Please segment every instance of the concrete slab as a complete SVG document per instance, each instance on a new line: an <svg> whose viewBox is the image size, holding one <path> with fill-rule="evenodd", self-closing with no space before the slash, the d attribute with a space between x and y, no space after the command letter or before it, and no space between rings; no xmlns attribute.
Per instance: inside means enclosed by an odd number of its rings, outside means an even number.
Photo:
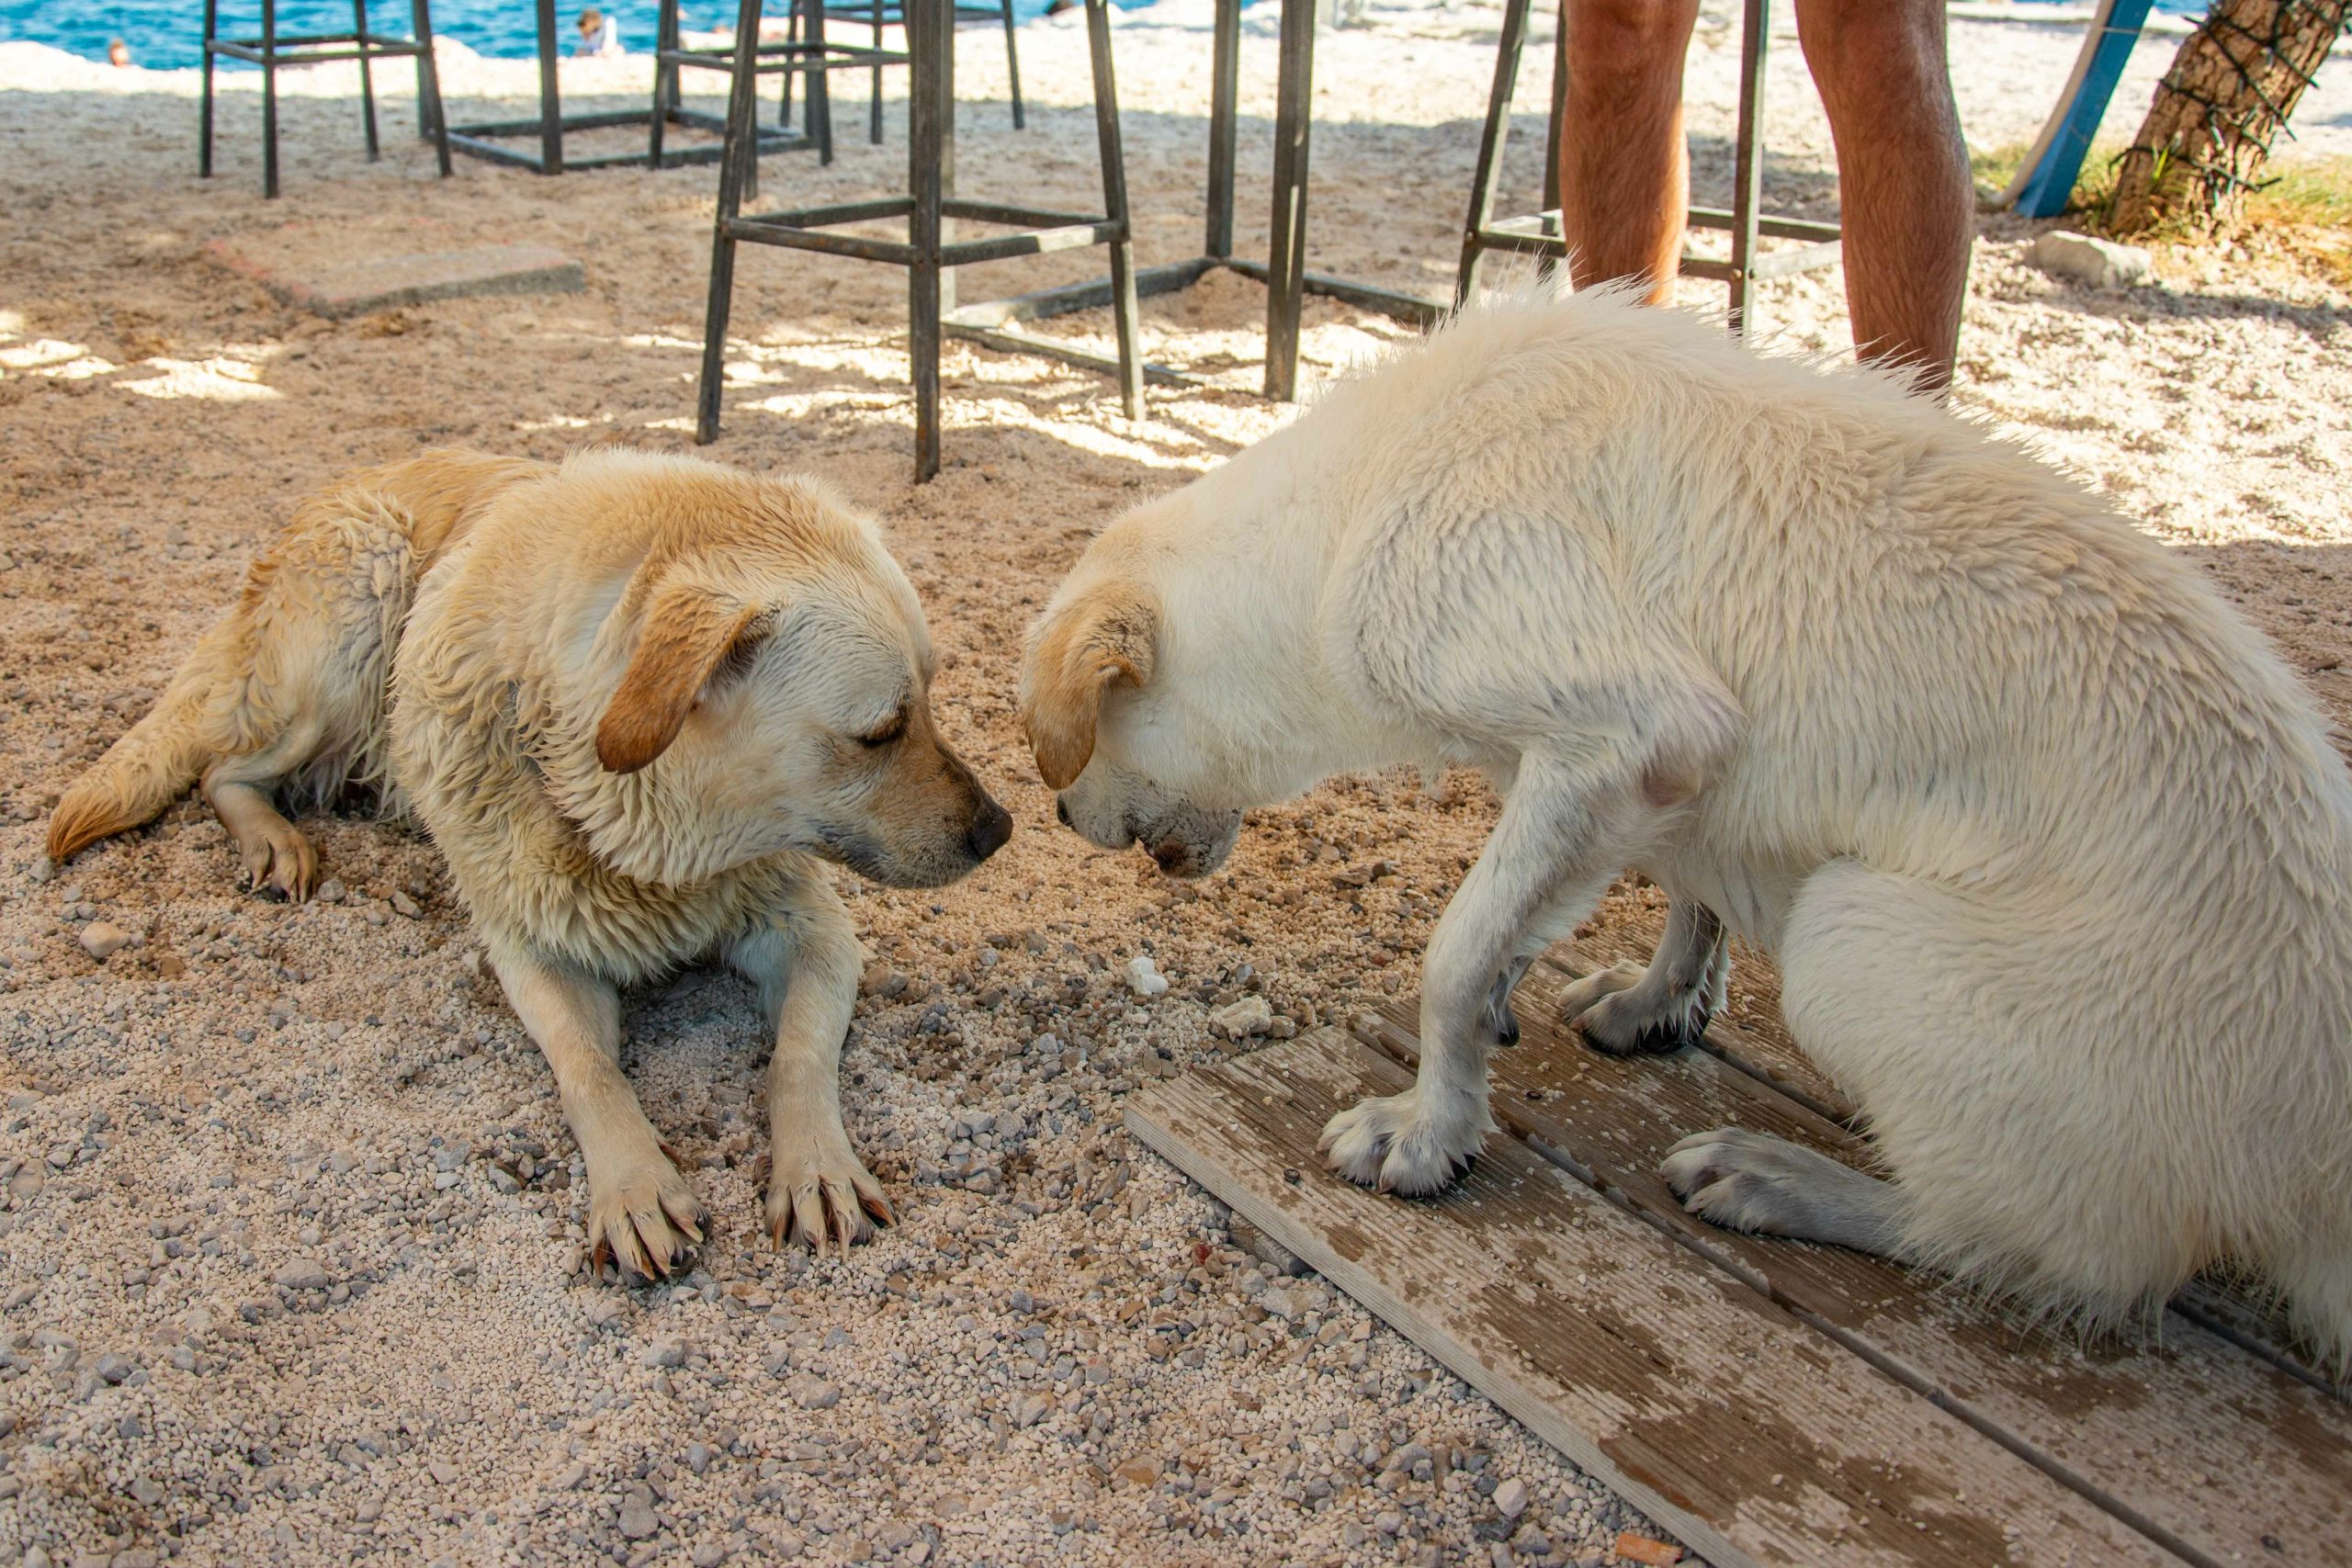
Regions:
<svg viewBox="0 0 2352 1568"><path fill-rule="evenodd" d="M286 246L277 235L210 240L203 248L214 262L258 282L282 302L337 320L392 308L458 297L580 292L585 285L582 265L550 247L534 244L505 244L327 260L304 246Z"/></svg>

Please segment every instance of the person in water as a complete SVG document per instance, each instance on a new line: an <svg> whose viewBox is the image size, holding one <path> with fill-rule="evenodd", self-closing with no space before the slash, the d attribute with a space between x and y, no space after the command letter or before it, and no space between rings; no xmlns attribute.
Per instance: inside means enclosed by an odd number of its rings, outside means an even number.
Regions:
<svg viewBox="0 0 2352 1568"><path fill-rule="evenodd" d="M618 58L625 53L619 39L616 21L597 7L589 7L582 10L576 20L580 37L573 52L576 57Z"/></svg>
<svg viewBox="0 0 2352 1568"><path fill-rule="evenodd" d="M130 68L133 62L126 42L120 39L114 39L108 45L107 57L110 64L117 68Z"/></svg>

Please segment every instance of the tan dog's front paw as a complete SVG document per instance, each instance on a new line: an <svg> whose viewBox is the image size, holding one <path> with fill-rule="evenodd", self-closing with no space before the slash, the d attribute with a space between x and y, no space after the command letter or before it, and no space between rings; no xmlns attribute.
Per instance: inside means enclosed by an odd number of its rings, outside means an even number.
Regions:
<svg viewBox="0 0 2352 1568"><path fill-rule="evenodd" d="M689 1182L664 1151L650 1148L642 1156L602 1168L594 1161L590 1171L589 1258L591 1272L600 1272L607 1259L617 1265L623 1282L666 1278L687 1260L689 1247L704 1240L707 1216Z"/></svg>
<svg viewBox="0 0 2352 1568"><path fill-rule="evenodd" d="M876 1222L888 1225L896 1218L882 1188L855 1156L843 1131L837 1126L824 1134L801 1128L779 1134L769 1163L764 1212L770 1235L778 1247L805 1244L821 1255L831 1242L845 1255L850 1246L871 1238Z"/></svg>
<svg viewBox="0 0 2352 1568"><path fill-rule="evenodd" d="M1317 1143L1336 1170L1357 1184L1409 1196L1428 1195L1444 1189L1467 1167L1484 1140L1484 1119L1474 1112L1435 1116L1425 1114L1418 1089L1397 1095L1366 1100L1330 1119Z"/></svg>
<svg viewBox="0 0 2352 1568"><path fill-rule="evenodd" d="M318 855L304 835L289 823L279 820L266 824L256 824L237 840L237 850L244 871L247 891L275 890L291 903L304 902L318 884Z"/></svg>

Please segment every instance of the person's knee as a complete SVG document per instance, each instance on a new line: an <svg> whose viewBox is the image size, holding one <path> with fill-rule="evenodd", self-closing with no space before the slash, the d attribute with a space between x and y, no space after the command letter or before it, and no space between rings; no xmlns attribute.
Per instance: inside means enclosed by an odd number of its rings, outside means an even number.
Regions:
<svg viewBox="0 0 2352 1568"><path fill-rule="evenodd" d="M1700 0L1563 0L1562 18L1573 71L1615 76L1671 73L1679 79L1698 12Z"/></svg>
<svg viewBox="0 0 2352 1568"><path fill-rule="evenodd" d="M1946 81L1943 0L1796 0L1795 12L1801 44L1812 76L1833 114L1842 102L1888 95L1915 99L1928 85Z"/></svg>

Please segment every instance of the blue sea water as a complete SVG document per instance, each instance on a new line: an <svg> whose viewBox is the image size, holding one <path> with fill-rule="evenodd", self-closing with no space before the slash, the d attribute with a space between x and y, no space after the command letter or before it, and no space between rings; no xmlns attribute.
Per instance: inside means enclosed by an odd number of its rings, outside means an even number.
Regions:
<svg viewBox="0 0 2352 1568"><path fill-rule="evenodd" d="M136 63L156 69L198 64L202 0L0 0L0 39L40 42L94 59L104 59L110 39L125 39ZM534 0L434 0L434 29L489 56L526 57L537 49ZM344 31L351 27L351 0L285 0L277 6L279 29L286 33ZM655 0L593 0L608 15L617 18L625 46L634 49L649 48L654 32ZM736 7L727 0L685 0L684 14L688 29L731 27ZM259 34L259 0L230 0L220 7L223 33ZM409 10L407 0L374 0L370 22L405 32ZM2157 10L2201 14L2209 0L2154 0ZM568 50L571 21L586 0L560 0L559 14ZM1025 19L1044 13L1048 0L1014 0L1015 15ZM1123 6L1147 5L1149 0L1114 0ZM769 10L782 11L781 0L772 0Z"/></svg>
<svg viewBox="0 0 2352 1568"><path fill-rule="evenodd" d="M138 65L162 69L198 64L202 0L0 0L0 41L36 41L93 59L104 59L110 40L123 39ZM490 56L527 57L537 51L535 0L432 0L434 30ZM635 51L652 46L657 0L559 0L558 14L565 50L571 47L573 18L589 3L617 20L624 46ZM352 25L351 0L279 0L277 23L282 34L348 31ZM731 0L684 0L683 18L688 30L732 28L737 9ZM259 36L259 0L223 0L220 26L224 36ZM370 26L405 34L409 28L410 0L370 0ZM1048 0L1014 0L1015 15L1025 19L1044 13ZM782 15L785 0L769 0L768 11Z"/></svg>

